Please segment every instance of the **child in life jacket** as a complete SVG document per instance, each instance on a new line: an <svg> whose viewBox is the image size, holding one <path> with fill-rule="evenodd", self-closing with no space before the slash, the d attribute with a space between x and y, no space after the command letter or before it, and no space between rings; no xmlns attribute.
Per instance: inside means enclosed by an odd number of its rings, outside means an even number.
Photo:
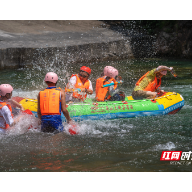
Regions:
<svg viewBox="0 0 192 192"><path fill-rule="evenodd" d="M96 80L96 97L95 97L97 101L108 101L106 100L113 101L123 101L125 100L125 96L124 92L120 91L119 92L118 86L119 81L118 83L119 78L118 75L118 70L111 66L106 66L104 69L102 76ZM103 85L108 85L106 84L111 84L110 86L106 87Z"/></svg>
<svg viewBox="0 0 192 192"><path fill-rule="evenodd" d="M173 67L170 67L170 68L166 66L160 66L156 68L150 71L149 71L139 79L135 86L135 87L132 93L132 96L134 100L151 99L155 98L157 95L158 94L163 94L164 92L165 91L160 89L161 83L161 78L167 74L167 70L168 71L172 72L173 71Z"/></svg>
<svg viewBox="0 0 192 192"><path fill-rule="evenodd" d="M13 104L18 107L22 110L23 110L23 107L17 102L13 100L11 100L12 94L13 89L11 85L7 84L1 84L0 87L0 132L5 133L8 128L13 126L19 121L20 117L18 118L12 118L14 117L12 113L12 109L11 104Z"/></svg>
<svg viewBox="0 0 192 192"><path fill-rule="evenodd" d="M79 74L72 74L72 75L65 89L66 95L66 102L77 102L84 101L86 98L88 93L89 95L93 94L93 90L91 81L88 79L91 73L91 69L89 67L83 66L80 69L80 70Z"/></svg>
<svg viewBox="0 0 192 192"><path fill-rule="evenodd" d="M41 121L41 130L44 132L57 133L63 131L64 129L62 122L61 115L62 111L64 115L67 120L67 124L71 121L68 110L66 109L65 96L65 92L60 88L56 88L56 83L57 85L58 78L57 74L56 74L52 72L48 72L45 76L44 80L46 83L48 87L44 90L39 92L38 97L38 111L37 109L38 116Z"/></svg>

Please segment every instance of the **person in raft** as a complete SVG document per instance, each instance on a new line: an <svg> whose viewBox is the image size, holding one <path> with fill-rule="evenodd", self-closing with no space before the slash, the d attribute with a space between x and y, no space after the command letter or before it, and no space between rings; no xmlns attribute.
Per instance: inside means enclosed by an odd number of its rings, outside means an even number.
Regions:
<svg viewBox="0 0 192 192"><path fill-rule="evenodd" d="M150 71L149 71L139 79L135 86L135 87L132 93L132 96L134 100L151 99L155 98L157 95L158 94L163 94L164 92L165 91L160 89L161 83L161 78L167 74L167 71L173 71L173 67L170 67L170 68L166 66L160 66L156 68Z"/></svg>
<svg viewBox="0 0 192 192"><path fill-rule="evenodd" d="M79 74L72 74L72 75L65 89L66 95L66 102L77 102L84 101L86 98L88 93L89 95L93 94L93 90L91 81L88 79L91 74L91 70L89 67L83 66L80 69Z"/></svg>
<svg viewBox="0 0 192 192"><path fill-rule="evenodd" d="M7 84L1 84L0 87L0 132L5 133L8 128L13 126L18 122L20 118L12 118L14 117L12 113L12 109L11 104L13 104L17 107L21 109L22 111L24 110L22 106L17 102L11 99L12 95L13 87L11 85Z"/></svg>
<svg viewBox="0 0 192 192"><path fill-rule="evenodd" d="M98 101L108 101L106 100L113 101L123 101L125 100L125 96L124 92L120 91L119 92L118 85L119 82L118 81L122 78L118 77L118 70L111 66L106 66L104 69L103 74L102 72L101 77L96 80L96 95L95 99ZM110 86L106 87L103 85L108 85L106 84L111 84Z"/></svg>
<svg viewBox="0 0 192 192"><path fill-rule="evenodd" d="M63 131L64 128L62 122L61 116L61 112L63 112L63 113L66 118L68 123L71 121L68 110L66 109L65 96L65 92L60 88L56 88L56 86L58 79L58 75L53 72L48 72L45 76L44 80L46 83L48 87L42 91L39 92L38 97L38 107L37 112L38 116L41 121L41 131L45 132L56 133Z"/></svg>

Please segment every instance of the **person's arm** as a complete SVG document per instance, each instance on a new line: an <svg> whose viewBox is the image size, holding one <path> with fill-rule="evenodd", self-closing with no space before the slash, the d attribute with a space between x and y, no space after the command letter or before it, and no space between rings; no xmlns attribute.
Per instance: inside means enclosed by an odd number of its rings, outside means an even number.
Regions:
<svg viewBox="0 0 192 192"><path fill-rule="evenodd" d="M82 92L86 92L86 93L91 95L92 93L93 95L93 89L89 89L91 88L87 89L83 88L82 91Z"/></svg>
<svg viewBox="0 0 192 192"><path fill-rule="evenodd" d="M3 117L5 120L6 124L8 124L11 128L13 126L20 120L21 116L19 116L15 118L14 119L11 115L11 112L7 106L4 106L2 109L2 113Z"/></svg>
<svg viewBox="0 0 192 192"><path fill-rule="evenodd" d="M13 127L16 123L20 122L19 121L23 116L24 115L19 115L13 118L11 114L11 112L7 106L4 106L2 109L2 113L3 117L5 120L6 124L7 124L11 127Z"/></svg>
<svg viewBox="0 0 192 192"><path fill-rule="evenodd" d="M24 111L24 109L21 104L20 104L16 101L12 99L10 99L10 103L13 105L14 105L19 108L22 110L20 111Z"/></svg>
<svg viewBox="0 0 192 192"><path fill-rule="evenodd" d="M63 113L67 120L67 122L68 124L71 120L70 115L69 117L69 113L66 107L65 97L65 93L62 89L61 91L61 108Z"/></svg>
<svg viewBox="0 0 192 192"><path fill-rule="evenodd" d="M89 89L85 89L85 91L86 93L91 95L92 93L93 95L93 90Z"/></svg>
<svg viewBox="0 0 192 192"><path fill-rule="evenodd" d="M161 71L168 70L166 71L170 71L174 68L173 67L161 66L160 66L156 68L155 73L157 73Z"/></svg>
<svg viewBox="0 0 192 192"><path fill-rule="evenodd" d="M114 85L113 85L109 87L109 94L112 96L116 94L118 92L119 92L118 86L115 90L114 88Z"/></svg>
<svg viewBox="0 0 192 192"><path fill-rule="evenodd" d="M8 123L9 126L13 126L14 124L14 120L12 116L11 117L11 112L7 106L3 106L5 107L2 107L2 115L7 125Z"/></svg>
<svg viewBox="0 0 192 192"><path fill-rule="evenodd" d="M38 103L37 101L38 104L37 109L37 114L39 119L41 120L41 116L40 105L40 94L39 92L37 99Z"/></svg>
<svg viewBox="0 0 192 192"><path fill-rule="evenodd" d="M91 95L92 93L93 95L93 89L91 81L89 79L89 85L90 83L89 89L82 88L81 90L82 92L86 92L86 93Z"/></svg>
<svg viewBox="0 0 192 192"><path fill-rule="evenodd" d="M84 88L83 89L82 87L81 92L86 92L86 93L91 95L92 93L93 95L93 90Z"/></svg>

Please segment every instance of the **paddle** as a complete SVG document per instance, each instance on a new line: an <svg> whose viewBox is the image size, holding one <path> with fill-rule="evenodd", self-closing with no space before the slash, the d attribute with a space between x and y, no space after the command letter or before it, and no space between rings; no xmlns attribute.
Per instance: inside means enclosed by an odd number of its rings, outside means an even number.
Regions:
<svg viewBox="0 0 192 192"><path fill-rule="evenodd" d="M111 86L117 84L123 83L123 81L118 81L120 82L114 82L116 83L113 82L109 84L102 85L102 88Z"/></svg>
<svg viewBox="0 0 192 192"><path fill-rule="evenodd" d="M176 79L178 75L177 75L173 69L170 71L172 75L173 75Z"/></svg>

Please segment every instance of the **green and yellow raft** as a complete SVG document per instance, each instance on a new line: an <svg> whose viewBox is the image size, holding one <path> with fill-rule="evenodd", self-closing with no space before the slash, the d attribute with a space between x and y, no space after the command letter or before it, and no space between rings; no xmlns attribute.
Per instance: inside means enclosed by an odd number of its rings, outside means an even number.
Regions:
<svg viewBox="0 0 192 192"><path fill-rule="evenodd" d="M124 101L113 101L99 102L95 102L89 99L81 103L76 103L68 104L67 107L71 118L76 121L89 120L111 119L122 118L129 118L141 116L154 116L161 115L174 114L178 112L184 105L184 98L178 93L172 92L168 92L164 94L164 95L151 100L152 99L140 100L133 100L131 96L127 96ZM24 109L28 109L32 111L37 118L37 99L33 99L18 97L12 99L15 99L22 105ZM62 113L62 120L65 121L66 119Z"/></svg>

